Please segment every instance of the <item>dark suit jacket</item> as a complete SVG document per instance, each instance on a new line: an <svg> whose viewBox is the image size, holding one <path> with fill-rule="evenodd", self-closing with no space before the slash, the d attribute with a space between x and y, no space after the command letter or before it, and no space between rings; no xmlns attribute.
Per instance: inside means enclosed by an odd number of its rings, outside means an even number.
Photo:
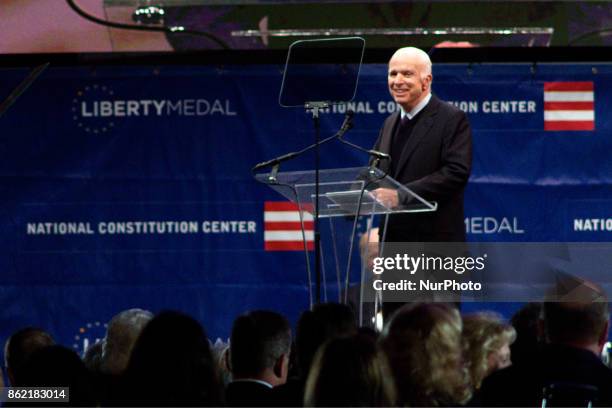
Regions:
<svg viewBox="0 0 612 408"><path fill-rule="evenodd" d="M271 406L282 407L298 407L303 406L305 383L305 379L295 378L291 378L286 383L275 387L272 391L272 402Z"/></svg>
<svg viewBox="0 0 612 408"><path fill-rule="evenodd" d="M265 385L252 381L237 381L229 383L226 389L226 405L230 407L255 407L272 406L272 388L268 387Z"/></svg>
<svg viewBox="0 0 612 408"><path fill-rule="evenodd" d="M485 379L480 390L469 405L476 406L541 406L543 394L543 388L552 383L561 384L588 385L596 387L598 396L593 406L612 406L612 370L605 366L595 354L589 351L562 345L546 345L536 357L521 364L513 365L505 369L495 372ZM564 400L561 398L554 406L564 405L579 406L587 406L577 401Z"/></svg>
<svg viewBox="0 0 612 408"><path fill-rule="evenodd" d="M392 177L425 199L438 202L438 208L436 212L396 215L390 218L386 237L386 241L407 242L460 242L465 240L463 193L471 171L472 153L472 139L470 126L464 112L432 95L431 100L419 114L420 118L405 146L400 157L392 157L394 171ZM393 135L400 120L399 111L386 118L374 148L385 153L390 152ZM389 170L388 161L382 161L379 166L384 172ZM411 198L400 194L400 202L407 203Z"/></svg>

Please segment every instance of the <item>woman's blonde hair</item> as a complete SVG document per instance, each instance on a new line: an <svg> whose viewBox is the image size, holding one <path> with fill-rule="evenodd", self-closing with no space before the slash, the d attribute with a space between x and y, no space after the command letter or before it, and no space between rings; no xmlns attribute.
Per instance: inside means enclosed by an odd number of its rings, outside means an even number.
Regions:
<svg viewBox="0 0 612 408"><path fill-rule="evenodd" d="M388 357L394 376L399 395L400 404L416 406L434 406L455 405L465 403L472 396L467 373L463 364L461 341L462 323L460 315L455 308L445 304L419 303L402 307L396 312L383 332L381 344Z"/></svg>
<svg viewBox="0 0 612 408"><path fill-rule="evenodd" d="M481 312L464 316L463 321L463 342L464 354L467 364L472 384L475 389L479 389L484 378L489 374L489 365L488 358L490 354L500 349L506 344L511 345L516 338L516 330L509 324L505 323L502 317L497 314L489 312Z"/></svg>

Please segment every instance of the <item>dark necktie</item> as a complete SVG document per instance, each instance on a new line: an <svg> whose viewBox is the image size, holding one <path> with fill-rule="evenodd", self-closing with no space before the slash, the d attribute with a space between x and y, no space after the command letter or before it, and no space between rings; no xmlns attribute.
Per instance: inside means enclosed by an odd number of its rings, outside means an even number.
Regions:
<svg viewBox="0 0 612 408"><path fill-rule="evenodd" d="M391 174L395 175L397 168L398 163L401 157L401 154L412 132L415 122L406 115L401 120L397 127L395 134L393 135L391 148L390 152L391 156Z"/></svg>
<svg viewBox="0 0 612 408"><path fill-rule="evenodd" d="M411 119L407 116L409 115L405 115L401 120L399 125L399 129L400 131L406 127L410 122Z"/></svg>

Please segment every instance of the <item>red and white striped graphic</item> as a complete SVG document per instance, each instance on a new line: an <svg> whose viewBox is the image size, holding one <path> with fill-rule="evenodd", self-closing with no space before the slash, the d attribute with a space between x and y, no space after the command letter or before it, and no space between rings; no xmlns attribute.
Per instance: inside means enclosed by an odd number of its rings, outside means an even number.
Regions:
<svg viewBox="0 0 612 408"><path fill-rule="evenodd" d="M289 201L285 202L274 202L266 201L264 204L264 242L266 251L289 251L304 250L304 246L298 205ZM303 220L308 250L314 250L314 220L312 214L303 211Z"/></svg>
<svg viewBox="0 0 612 408"><path fill-rule="evenodd" d="M548 131L566 131L589 130L591 131L595 129L594 106L594 86L593 82L588 82L544 82L544 129Z"/></svg>

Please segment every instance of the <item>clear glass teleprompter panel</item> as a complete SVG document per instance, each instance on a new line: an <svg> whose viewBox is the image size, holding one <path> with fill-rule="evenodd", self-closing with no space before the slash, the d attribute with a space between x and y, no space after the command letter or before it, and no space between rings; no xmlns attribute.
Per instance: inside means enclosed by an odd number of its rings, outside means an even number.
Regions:
<svg viewBox="0 0 612 408"><path fill-rule="evenodd" d="M284 107L302 107L315 103L324 103L331 104L351 101L355 96L360 68L365 46L365 39L358 37L348 37L331 39L303 40L294 42L289 49L279 97L279 104Z"/></svg>

